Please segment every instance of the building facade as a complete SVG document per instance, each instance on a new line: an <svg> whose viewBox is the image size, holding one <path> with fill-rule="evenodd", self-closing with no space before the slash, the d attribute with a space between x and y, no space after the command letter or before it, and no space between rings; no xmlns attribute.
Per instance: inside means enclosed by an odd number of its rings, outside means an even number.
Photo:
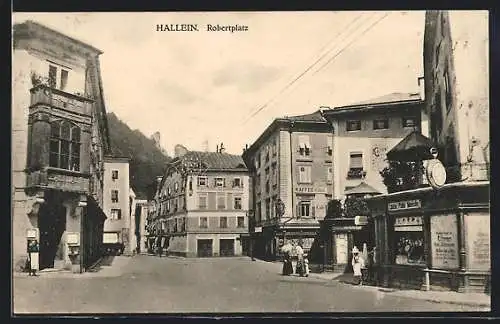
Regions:
<svg viewBox="0 0 500 324"><path fill-rule="evenodd" d="M243 157L251 172L253 187L251 194L253 203L253 222L252 235L254 255L261 258L274 259L280 255L280 248L286 241L291 240L302 244L305 250L309 251L319 226L318 220L325 218L327 201L332 197L333 170L332 163L332 153L333 155L331 127L318 111L312 114L275 119L271 124L250 147L245 150Z"/></svg>
<svg viewBox="0 0 500 324"><path fill-rule="evenodd" d="M378 98L351 105L322 110L323 117L332 125L333 133L333 153L332 157L333 171L333 198L344 201L346 197L345 193L350 191L363 183L381 193L387 192L380 172L387 166L386 153L409 134L414 131L427 132L427 116L424 110L424 103L419 93L393 93ZM373 232L374 228L369 223L357 224L354 218L332 220L329 224L330 237L324 245L326 249L326 264L332 264L335 270L344 270L350 263L350 252L355 245L360 250L365 242L371 249L375 243Z"/></svg>
<svg viewBox="0 0 500 324"><path fill-rule="evenodd" d="M167 250L169 254L191 257L228 256L242 255L247 248L243 238L248 232L248 222L249 178L248 171L241 157L221 152L200 152L188 151L174 159L168 166L159 186L156 213L156 227L167 239Z"/></svg>
<svg viewBox="0 0 500 324"><path fill-rule="evenodd" d="M104 160L104 175L103 208L107 216L107 220L104 224L104 232L107 234L115 234L119 242L123 243L125 247L124 252L131 253L135 247L131 243L132 237L130 232L131 230L131 198L134 199L135 194L130 192L129 158L124 157L106 156Z"/></svg>
<svg viewBox="0 0 500 324"><path fill-rule="evenodd" d="M12 81L13 89L12 122L12 143L13 237L13 261L15 269L23 268L27 255L26 246L27 231L34 233L39 243L39 268L70 268L77 272L83 271L100 257L103 226L106 216L102 209L103 199L103 157L110 150L104 98L99 63L100 50L32 21L14 25L12 38L13 42Z"/></svg>
<svg viewBox="0 0 500 324"><path fill-rule="evenodd" d="M488 292L491 274L489 180L489 140L488 23L488 12L430 11L426 13L424 43L424 70L426 109L430 117L429 122L430 136L437 148L437 159L445 166L438 176L447 183L398 192L371 198L369 202L376 225L377 245L380 249L379 282L385 286L407 286L429 290L453 290L461 292ZM430 179L435 176L432 169L428 174Z"/></svg>
<svg viewBox="0 0 500 324"><path fill-rule="evenodd" d="M132 226L131 230L134 234L134 238L133 245L135 248L137 253L142 253L147 251L146 245L147 235L146 229L148 213L148 201L145 199L134 199L131 210L132 210L131 222Z"/></svg>

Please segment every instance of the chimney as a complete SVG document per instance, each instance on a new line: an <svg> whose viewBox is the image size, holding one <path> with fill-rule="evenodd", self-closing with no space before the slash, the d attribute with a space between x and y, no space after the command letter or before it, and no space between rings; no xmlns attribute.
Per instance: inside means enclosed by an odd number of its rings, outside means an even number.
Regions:
<svg viewBox="0 0 500 324"><path fill-rule="evenodd" d="M220 150L219 153L224 153L225 152L225 148L222 142L221 142L220 146Z"/></svg>
<svg viewBox="0 0 500 324"><path fill-rule="evenodd" d="M216 152L219 153L219 146L217 143L216 148Z"/></svg>
<svg viewBox="0 0 500 324"><path fill-rule="evenodd" d="M420 77L416 80L418 80L419 91L420 97L421 100L425 100L425 81L424 77Z"/></svg>

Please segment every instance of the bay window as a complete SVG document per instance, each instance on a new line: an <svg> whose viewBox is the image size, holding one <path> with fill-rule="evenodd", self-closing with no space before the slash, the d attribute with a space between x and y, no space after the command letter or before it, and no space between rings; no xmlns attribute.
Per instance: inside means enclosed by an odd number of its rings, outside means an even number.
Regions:
<svg viewBox="0 0 500 324"><path fill-rule="evenodd" d="M74 171L80 171L80 141L81 131L79 127L67 121L58 120L51 123L50 149L49 166Z"/></svg>
<svg viewBox="0 0 500 324"><path fill-rule="evenodd" d="M423 221L422 216L399 216L395 218L394 223L394 260L395 264L410 265L424 265L426 264L424 252L424 242Z"/></svg>

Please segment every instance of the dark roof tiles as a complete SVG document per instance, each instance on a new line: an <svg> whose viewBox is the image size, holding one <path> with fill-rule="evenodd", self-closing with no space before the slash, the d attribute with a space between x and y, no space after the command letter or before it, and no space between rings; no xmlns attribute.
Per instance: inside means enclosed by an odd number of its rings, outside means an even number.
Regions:
<svg viewBox="0 0 500 324"><path fill-rule="evenodd" d="M236 170L246 170L247 168L241 156L239 155L234 155L226 153L210 152L193 151L189 151L181 158L195 158L207 164L208 170L216 170L220 169L229 170L233 169Z"/></svg>

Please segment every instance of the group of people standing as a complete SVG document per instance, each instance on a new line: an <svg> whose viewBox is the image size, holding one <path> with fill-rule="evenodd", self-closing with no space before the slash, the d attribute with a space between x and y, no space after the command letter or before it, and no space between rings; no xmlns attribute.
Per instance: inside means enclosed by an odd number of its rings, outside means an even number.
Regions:
<svg viewBox="0 0 500 324"><path fill-rule="evenodd" d="M149 239L145 242L147 242L147 249L149 253L152 253L161 257L163 254L165 248L166 242L166 237L162 236L157 236L154 238Z"/></svg>
<svg viewBox="0 0 500 324"><path fill-rule="evenodd" d="M307 277L309 274L309 267L307 255L304 251L301 245L296 243L292 244L288 243L282 247L283 257L283 267L282 274L287 276L291 275L295 273L301 276ZM295 270L294 272L293 262L296 258L296 263Z"/></svg>

